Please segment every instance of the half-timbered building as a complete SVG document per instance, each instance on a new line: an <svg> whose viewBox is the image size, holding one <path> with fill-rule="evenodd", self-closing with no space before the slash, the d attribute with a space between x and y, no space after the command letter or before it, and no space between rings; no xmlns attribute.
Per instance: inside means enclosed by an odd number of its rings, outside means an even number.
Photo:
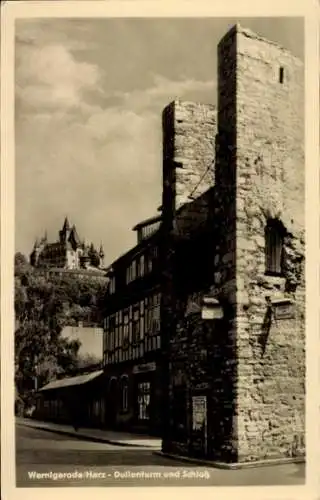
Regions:
<svg viewBox="0 0 320 500"><path fill-rule="evenodd" d="M140 223L133 228L137 235L137 245L119 258L108 268L108 275L110 280L106 306L107 315L104 326L104 368L106 376L106 423L107 427L159 434L161 430L161 346L160 323L160 270L159 259L160 227L161 217L157 216Z"/></svg>

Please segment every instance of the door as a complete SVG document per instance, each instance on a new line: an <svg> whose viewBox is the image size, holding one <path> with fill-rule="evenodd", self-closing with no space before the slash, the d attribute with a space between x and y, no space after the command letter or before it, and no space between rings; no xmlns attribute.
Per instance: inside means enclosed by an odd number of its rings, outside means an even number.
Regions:
<svg viewBox="0 0 320 500"><path fill-rule="evenodd" d="M106 409L105 413L107 426L108 425L115 428L117 420L118 404L118 385L117 380L116 378L112 378L109 382L109 386L108 393Z"/></svg>

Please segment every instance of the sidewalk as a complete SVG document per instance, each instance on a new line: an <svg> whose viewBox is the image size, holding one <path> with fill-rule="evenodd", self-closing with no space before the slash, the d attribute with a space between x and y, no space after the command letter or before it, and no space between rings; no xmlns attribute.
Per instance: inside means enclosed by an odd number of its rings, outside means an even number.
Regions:
<svg viewBox="0 0 320 500"><path fill-rule="evenodd" d="M81 428L76 432L72 426L57 424L49 422L44 422L26 418L16 418L16 424L56 433L96 442L112 444L123 446L138 447L146 448L152 450L161 450L161 439L146 435L140 434L136 434L90 428Z"/></svg>

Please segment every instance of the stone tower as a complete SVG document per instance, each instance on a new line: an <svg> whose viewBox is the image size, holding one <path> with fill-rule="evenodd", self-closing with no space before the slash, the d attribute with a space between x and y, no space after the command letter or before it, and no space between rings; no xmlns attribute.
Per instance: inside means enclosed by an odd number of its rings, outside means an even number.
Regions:
<svg viewBox="0 0 320 500"><path fill-rule="evenodd" d="M233 306L234 316L231 327L234 337L236 371L235 392L235 411L233 437L236 442L236 461L291 456L301 452L304 445L304 302L303 256L304 238L304 95L303 87L304 75L302 63L285 49L237 25L221 41L218 48L218 137L222 139L217 151L217 196L223 206L223 222L229 220L229 238L221 236L223 244L218 247L225 253L217 263L215 286ZM269 226L275 228L274 254L268 255L268 230ZM271 261L277 259L277 247L281 253L278 266ZM217 217L218 224L221 229L222 219Z"/></svg>
<svg viewBox="0 0 320 500"><path fill-rule="evenodd" d="M170 184L164 167L163 229L165 238L163 285L162 328L169 333L164 339L164 346L168 360L167 381L169 387L167 403L168 413L163 448L165 452L199 456L224 463L249 462L270 459L294 458L304 453L305 346L304 301L304 111L303 64L285 49L236 24L223 38L218 47L218 124L215 142L215 182L208 208L206 233L212 232L213 238L209 242L212 267L207 260L210 285L203 283L202 290L193 290L204 299L209 296L218 302L224 315L218 319L201 319L201 299L199 303L199 314L193 314L192 322L187 318L188 300L194 297L191 287L187 301L178 291L177 284L182 276L203 262L201 255L186 262L184 271L175 271L185 252L175 259L179 251L173 237L176 215L172 210L179 202L170 198ZM180 412L175 407L179 392L183 395L179 404L184 407L188 418L177 427L175 419ZM175 184L180 179L177 166L171 194L180 193ZM194 184L190 175L189 189L193 189ZM174 392L179 378L181 389ZM185 307L185 318L181 319L182 307Z"/></svg>
<svg viewBox="0 0 320 500"><path fill-rule="evenodd" d="M215 147L216 119L216 110L213 105L177 100L169 104L163 111L163 134L164 156L164 177L170 181L169 187L174 190L173 196L169 196L175 203L174 208L176 212L183 204L188 203L197 198L214 184L214 171L213 166Z"/></svg>

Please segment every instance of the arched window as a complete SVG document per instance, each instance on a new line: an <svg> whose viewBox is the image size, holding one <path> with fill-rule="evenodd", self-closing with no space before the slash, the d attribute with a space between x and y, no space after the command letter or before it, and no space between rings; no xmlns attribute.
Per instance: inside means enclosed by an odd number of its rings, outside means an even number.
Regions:
<svg viewBox="0 0 320 500"><path fill-rule="evenodd" d="M269 220L265 229L265 274L273 276L283 276L283 253L284 237L286 232L284 227L282 223L277 219Z"/></svg>

